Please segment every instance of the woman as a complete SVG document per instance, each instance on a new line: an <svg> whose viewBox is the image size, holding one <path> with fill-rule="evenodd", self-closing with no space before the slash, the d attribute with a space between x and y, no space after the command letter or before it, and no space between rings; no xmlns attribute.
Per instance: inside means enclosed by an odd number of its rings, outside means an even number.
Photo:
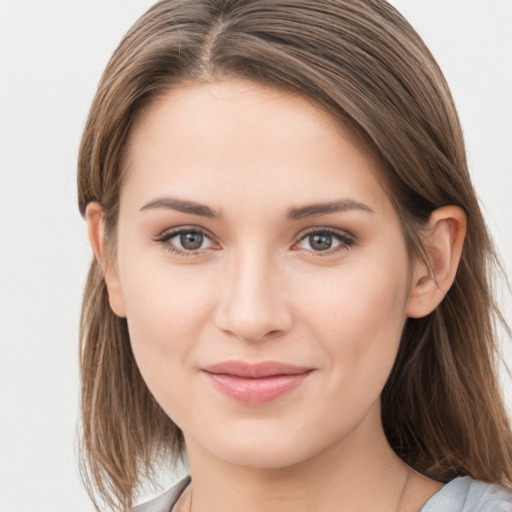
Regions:
<svg viewBox="0 0 512 512"><path fill-rule="evenodd" d="M423 42L406 21L384 1L237 1L165 0L151 8L125 36L104 73L84 132L79 159L79 200L95 255L85 292L82 323L82 395L84 467L92 492L120 511L130 509L137 486L167 456L176 461L186 449L191 475L163 496L137 510L211 511L360 510L398 511L437 510L511 510L512 435L496 380L494 319L499 316L489 279L497 262L469 177L460 125L444 77Z"/></svg>

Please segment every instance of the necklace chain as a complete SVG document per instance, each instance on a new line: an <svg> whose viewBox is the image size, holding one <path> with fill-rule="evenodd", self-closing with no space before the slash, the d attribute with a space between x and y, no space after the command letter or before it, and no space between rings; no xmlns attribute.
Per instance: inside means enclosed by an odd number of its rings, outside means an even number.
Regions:
<svg viewBox="0 0 512 512"><path fill-rule="evenodd" d="M396 510L395 512L399 512L405 492L406 489L409 481L409 478L411 473L408 469L407 474L407 476L404 482L404 484L402 490L400 494L399 499Z"/></svg>

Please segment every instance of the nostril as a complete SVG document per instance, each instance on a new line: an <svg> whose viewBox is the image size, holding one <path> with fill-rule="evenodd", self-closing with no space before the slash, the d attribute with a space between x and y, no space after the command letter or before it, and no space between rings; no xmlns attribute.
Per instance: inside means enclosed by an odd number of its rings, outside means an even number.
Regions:
<svg viewBox="0 0 512 512"><path fill-rule="evenodd" d="M289 314L285 311L278 311L278 307L271 310L267 310L265 315L260 310L259 315L254 312L250 315L242 315L240 311L232 310L219 311L215 319L216 327L227 334L249 342L257 342L266 339L278 337L290 329L290 323Z"/></svg>

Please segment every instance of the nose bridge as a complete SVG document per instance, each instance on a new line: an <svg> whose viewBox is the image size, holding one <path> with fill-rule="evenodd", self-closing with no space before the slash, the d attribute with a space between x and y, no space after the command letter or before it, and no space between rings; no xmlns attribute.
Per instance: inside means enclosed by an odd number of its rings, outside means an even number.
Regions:
<svg viewBox="0 0 512 512"><path fill-rule="evenodd" d="M252 244L252 248L247 246L235 251L226 266L217 315L217 326L222 330L233 334L246 340L257 341L267 336L282 333L289 329L291 322L291 316L283 289L283 278L279 264L273 254L262 247L256 247Z"/></svg>

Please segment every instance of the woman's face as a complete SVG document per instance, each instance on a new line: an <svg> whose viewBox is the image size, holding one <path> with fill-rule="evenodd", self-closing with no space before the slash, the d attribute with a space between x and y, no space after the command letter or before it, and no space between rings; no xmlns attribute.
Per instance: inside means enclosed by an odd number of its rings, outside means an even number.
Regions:
<svg viewBox="0 0 512 512"><path fill-rule="evenodd" d="M354 134L303 97L245 82L227 81L206 85L192 85L174 89L144 111L133 126L127 156L127 172L121 193L117 243L117 264L107 277L113 309L127 318L134 354L147 385L164 410L183 431L188 445L230 463L263 468L281 467L305 460L335 444L345 443L357 433L370 438L380 429L379 396L392 368L406 316L411 285L411 271L399 219L376 177L379 164Z"/></svg>

